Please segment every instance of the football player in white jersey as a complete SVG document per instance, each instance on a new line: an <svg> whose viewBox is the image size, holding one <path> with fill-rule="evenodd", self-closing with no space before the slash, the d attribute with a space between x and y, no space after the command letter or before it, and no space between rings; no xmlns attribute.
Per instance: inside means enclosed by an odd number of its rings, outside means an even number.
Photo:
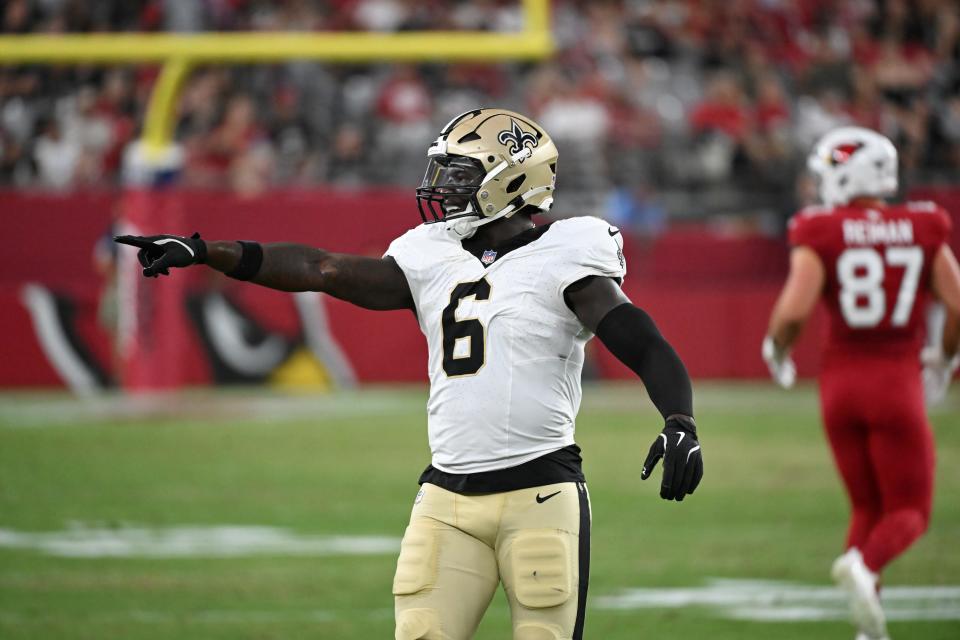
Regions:
<svg viewBox="0 0 960 640"><path fill-rule="evenodd" d="M423 223L394 241L381 259L334 253L303 245L201 240L199 236L118 237L116 241L138 247L144 276L168 275L169 268L205 264L234 278L285 291L320 291L373 310L411 309L428 341L430 389L427 418L432 461L422 474L409 525L404 535L393 586L397 640L465 640L472 637L500 582L509 598L515 640L579 640L583 633L589 566L590 505L573 428L580 403L584 345L594 334L641 378L666 423L649 450L640 476L645 480L662 457L665 462L660 497L679 501L696 489L704 469L693 415L691 384L684 365L645 312L633 305L619 287L626 273L620 231L597 218L583 216L536 227L531 215L549 210L554 196L557 150L544 129L523 115L499 109L476 109L452 119L429 149L427 170L417 196Z"/></svg>

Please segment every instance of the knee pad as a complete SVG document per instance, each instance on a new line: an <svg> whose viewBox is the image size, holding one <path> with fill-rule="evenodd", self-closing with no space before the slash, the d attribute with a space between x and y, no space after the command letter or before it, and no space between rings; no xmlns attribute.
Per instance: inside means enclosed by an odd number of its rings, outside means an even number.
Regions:
<svg viewBox="0 0 960 640"><path fill-rule="evenodd" d="M516 599L525 607L535 609L559 606L568 600L572 593L573 574L569 535L553 530L539 532L526 532L518 536L512 545L511 558Z"/></svg>
<svg viewBox="0 0 960 640"><path fill-rule="evenodd" d="M525 623L518 626L514 632L514 640L562 640L562 635L553 627L535 623Z"/></svg>
<svg viewBox="0 0 960 640"><path fill-rule="evenodd" d="M431 609L420 608L399 611L396 616L396 623L395 640L442 640L437 612Z"/></svg>
<svg viewBox="0 0 960 640"><path fill-rule="evenodd" d="M414 594L433 585L436 579L438 547L437 533L432 527L425 523L416 522L407 527L402 542L392 589L393 594L398 596Z"/></svg>
<svg viewBox="0 0 960 640"><path fill-rule="evenodd" d="M928 529L929 519L929 515L920 509L905 509L895 513L901 523L901 527L918 537L924 533Z"/></svg>

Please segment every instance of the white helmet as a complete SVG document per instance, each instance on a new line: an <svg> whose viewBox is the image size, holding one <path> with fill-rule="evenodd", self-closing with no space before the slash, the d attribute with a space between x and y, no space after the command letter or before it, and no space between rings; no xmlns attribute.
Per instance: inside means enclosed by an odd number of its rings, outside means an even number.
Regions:
<svg viewBox="0 0 960 640"><path fill-rule="evenodd" d="M872 130L860 127L842 127L830 131L817 142L808 158L808 168L818 179L818 189L821 201L827 205L841 205L849 203L854 198L863 196L883 198L895 195L898 188L898 156L896 148L888 138Z"/></svg>

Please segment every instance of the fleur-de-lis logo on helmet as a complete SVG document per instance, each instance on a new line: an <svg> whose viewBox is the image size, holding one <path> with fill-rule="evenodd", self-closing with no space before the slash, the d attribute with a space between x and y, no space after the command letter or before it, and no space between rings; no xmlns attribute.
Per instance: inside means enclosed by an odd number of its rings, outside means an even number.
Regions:
<svg viewBox="0 0 960 640"><path fill-rule="evenodd" d="M532 133L523 130L515 120L511 118L511 129L499 132L497 139L499 142L507 147L508 152L511 156L516 154L524 148L528 148L531 152L539 143L538 138ZM522 163L529 154L518 159Z"/></svg>

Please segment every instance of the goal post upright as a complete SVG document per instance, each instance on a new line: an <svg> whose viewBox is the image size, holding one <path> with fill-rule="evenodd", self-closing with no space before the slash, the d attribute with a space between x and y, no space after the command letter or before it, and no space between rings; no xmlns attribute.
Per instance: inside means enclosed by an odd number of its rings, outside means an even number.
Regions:
<svg viewBox="0 0 960 640"><path fill-rule="evenodd" d="M152 33L6 35L0 37L0 66L24 64L157 64L162 68L149 97L141 138L130 145L124 156L123 232L147 235L175 230L186 231L187 214L178 203L179 198L156 188L177 180L183 168L185 153L175 140L179 96L193 69L206 64L267 64L293 60L316 60L332 63L491 62L545 59L553 53L548 0L518 0L523 10L523 28L514 32L432 31L389 33L347 32L239 32L186 34ZM124 389L138 391L180 387L190 378L182 355L192 336L183 307L187 284L185 278L163 278L145 287L132 252L122 252L118 290L120 375Z"/></svg>

